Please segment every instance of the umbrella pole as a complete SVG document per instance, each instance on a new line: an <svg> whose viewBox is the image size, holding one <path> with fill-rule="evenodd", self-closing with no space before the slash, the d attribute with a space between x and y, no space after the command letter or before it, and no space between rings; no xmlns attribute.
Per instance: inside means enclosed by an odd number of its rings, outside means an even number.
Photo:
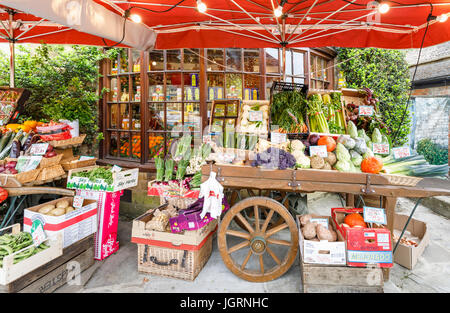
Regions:
<svg viewBox="0 0 450 313"><path fill-rule="evenodd" d="M285 81L286 79L286 48L283 44L282 51L282 81Z"/></svg>
<svg viewBox="0 0 450 313"><path fill-rule="evenodd" d="M12 12L8 12L9 14L9 26L10 38L9 42L10 52L10 88L14 88L15 86L15 42L14 38L13 19L14 13Z"/></svg>

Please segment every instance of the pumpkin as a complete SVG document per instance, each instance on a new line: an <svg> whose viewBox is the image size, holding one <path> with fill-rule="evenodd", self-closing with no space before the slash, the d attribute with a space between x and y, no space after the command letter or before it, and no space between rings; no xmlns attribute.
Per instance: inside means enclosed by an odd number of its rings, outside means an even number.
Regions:
<svg viewBox="0 0 450 313"><path fill-rule="evenodd" d="M358 213L353 213L349 214L345 217L344 222L347 225L352 228L355 227L367 227L366 223L364 222L364 218Z"/></svg>
<svg viewBox="0 0 450 313"><path fill-rule="evenodd" d="M6 127L8 129L14 131L18 130L21 125L22 124L7 124Z"/></svg>
<svg viewBox="0 0 450 313"><path fill-rule="evenodd" d="M30 121L25 121L23 124L27 126L28 126L33 129L36 128L38 122L37 121L29 120Z"/></svg>
<svg viewBox="0 0 450 313"><path fill-rule="evenodd" d="M380 158L376 157L366 157L361 163L360 168L361 166L361 171L367 173L377 174L381 171L383 167L383 163Z"/></svg>
<svg viewBox="0 0 450 313"><path fill-rule="evenodd" d="M336 146L336 144L335 140L331 137L327 136L323 136L318 140L317 145L325 145L327 148L327 152L331 152L335 150Z"/></svg>

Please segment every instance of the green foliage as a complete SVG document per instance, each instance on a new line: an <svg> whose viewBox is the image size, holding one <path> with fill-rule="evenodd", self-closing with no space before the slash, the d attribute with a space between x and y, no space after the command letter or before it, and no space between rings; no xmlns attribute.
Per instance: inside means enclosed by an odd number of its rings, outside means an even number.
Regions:
<svg viewBox="0 0 450 313"><path fill-rule="evenodd" d="M366 87L372 90L375 97L379 99L378 109L381 114L381 118L388 128L386 133L391 136L399 129L394 145L399 146L407 142L411 124L411 116L407 113L402 124L403 113L407 105L410 83L408 66L405 60L404 52L396 50L379 49L373 48L360 49L338 48L338 57L339 61L350 60L339 65L340 70L344 73L348 88L361 88ZM372 127L380 127L380 125L373 125Z"/></svg>
<svg viewBox="0 0 450 313"><path fill-rule="evenodd" d="M98 128L98 115L97 104L99 97L104 90L98 91L98 80L99 76L98 62L105 57L112 57L117 51L113 50L103 53L98 47L78 46L71 47L54 45L50 46L43 44L36 48L26 45L16 45L16 62L15 85L19 88L25 88L31 91L31 95L26 105L21 121L31 119L45 121L64 119L72 120L78 119L80 123L80 132L88 134L85 142L90 149L94 149ZM9 86L9 56L1 52L0 57L0 85Z"/></svg>
<svg viewBox="0 0 450 313"><path fill-rule="evenodd" d="M437 165L448 164L448 149L444 147L432 142L428 137L427 139L423 139L418 142L417 147L417 153L423 155L424 157L430 164Z"/></svg>

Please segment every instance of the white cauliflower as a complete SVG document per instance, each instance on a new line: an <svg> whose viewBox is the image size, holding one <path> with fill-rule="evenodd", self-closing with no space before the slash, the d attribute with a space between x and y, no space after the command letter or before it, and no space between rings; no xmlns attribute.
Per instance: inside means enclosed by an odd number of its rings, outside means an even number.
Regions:
<svg viewBox="0 0 450 313"><path fill-rule="evenodd" d="M290 145L291 149L291 151L299 151L303 152L305 150L305 146L301 141L296 139L297 140L292 140Z"/></svg>
<svg viewBox="0 0 450 313"><path fill-rule="evenodd" d="M292 152L292 154L296 160L296 163L297 167L304 168L310 168L311 164L310 162L310 158L304 154L304 152L300 150L296 150Z"/></svg>

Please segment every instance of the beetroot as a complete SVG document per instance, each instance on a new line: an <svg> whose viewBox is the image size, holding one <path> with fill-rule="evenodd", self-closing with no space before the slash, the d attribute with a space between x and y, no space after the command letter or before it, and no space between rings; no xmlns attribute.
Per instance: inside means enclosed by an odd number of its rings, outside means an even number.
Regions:
<svg viewBox="0 0 450 313"><path fill-rule="evenodd" d="M16 161L10 161L6 163L5 168L8 169L15 168L17 163Z"/></svg>
<svg viewBox="0 0 450 313"><path fill-rule="evenodd" d="M321 137L317 134L311 134L309 137L309 141L310 145L317 145L317 143L320 138Z"/></svg>

